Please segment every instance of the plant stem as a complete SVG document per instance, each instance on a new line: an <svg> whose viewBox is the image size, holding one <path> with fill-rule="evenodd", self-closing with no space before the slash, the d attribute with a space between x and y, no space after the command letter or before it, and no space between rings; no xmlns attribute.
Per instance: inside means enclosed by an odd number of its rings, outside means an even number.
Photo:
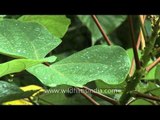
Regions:
<svg viewBox="0 0 160 120"><path fill-rule="evenodd" d="M160 102L160 98L153 96L148 95L135 91L134 91L130 94L134 97L139 98L143 98L152 100Z"/></svg>
<svg viewBox="0 0 160 120"><path fill-rule="evenodd" d="M128 17L129 21L130 29L132 40L132 44L134 55L136 65L136 69L139 70L141 67L138 55L138 53L135 40L134 30L133 25L132 17L130 14Z"/></svg>
<svg viewBox="0 0 160 120"><path fill-rule="evenodd" d="M147 73L148 72L154 68L159 62L160 64L160 57L157 59L147 67L146 68Z"/></svg>
<svg viewBox="0 0 160 120"><path fill-rule="evenodd" d="M131 77L133 75L135 67L135 60L133 56L132 60L131 67L129 74ZM137 51L139 49L141 38L141 34L139 32L139 34L136 47L137 47Z"/></svg>
<svg viewBox="0 0 160 120"><path fill-rule="evenodd" d="M136 87L139 82L143 76L143 75L145 72L145 70L141 69L140 70L136 70L133 76L129 78L129 81L128 79L126 87L120 99L120 104L125 105L132 96L131 96L130 92L135 90Z"/></svg>
<svg viewBox="0 0 160 120"><path fill-rule="evenodd" d="M145 42L144 37L142 31L143 30L140 30L137 42L136 46L138 51L139 48L141 43L142 49L145 47ZM131 77L133 75L135 67L135 60L133 56L132 60L131 67L129 74ZM143 27L144 25L144 24L146 16L144 16L142 20L141 18L142 22L141 20ZM141 17L143 16L141 15L140 15Z"/></svg>
<svg viewBox="0 0 160 120"><path fill-rule="evenodd" d="M159 17L158 21L157 21L152 33L151 37L150 38L146 43L146 47L145 48L144 53L141 59L142 61L142 67L146 67L148 63L150 60L150 55L154 47L156 40L158 36L159 27L160 19Z"/></svg>
<svg viewBox="0 0 160 120"><path fill-rule="evenodd" d="M108 45L111 45L112 44L105 32L98 20L96 16L95 15L91 15L94 21L102 34L106 41Z"/></svg>
<svg viewBox="0 0 160 120"><path fill-rule="evenodd" d="M143 15L139 15L139 19L141 27L141 30L143 34L144 40L147 40L147 33L144 26L144 22L146 17L143 17ZM141 42L145 44L145 41L143 41Z"/></svg>
<svg viewBox="0 0 160 120"><path fill-rule="evenodd" d="M144 50L144 52L141 58L142 63L142 67L140 69L136 69L136 70L133 76L128 79L126 87L120 99L120 104L124 104L125 105L131 97L132 97L131 92L135 90L136 87L140 80L144 77L146 73L146 69L145 68L148 63L150 60L150 54L152 51L152 50L154 47L155 42L157 37L158 37L158 33L159 29L160 18L159 17L158 21L157 21L152 33L152 34L148 41ZM134 48L135 50L135 47Z"/></svg>
<svg viewBox="0 0 160 120"><path fill-rule="evenodd" d="M76 88L80 93L82 95L93 104L96 105L101 105L92 98L88 95L86 93L82 92L82 90L78 88Z"/></svg>
<svg viewBox="0 0 160 120"><path fill-rule="evenodd" d="M83 89L85 89L90 92L94 95L100 98L105 100L110 103L114 105L118 105L119 103L115 100L109 97L99 93L89 88L84 86Z"/></svg>

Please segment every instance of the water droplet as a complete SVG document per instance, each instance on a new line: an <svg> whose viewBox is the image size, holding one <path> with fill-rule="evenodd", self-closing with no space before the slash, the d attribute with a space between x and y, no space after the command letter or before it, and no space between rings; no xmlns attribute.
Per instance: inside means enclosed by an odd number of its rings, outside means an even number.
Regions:
<svg viewBox="0 0 160 120"><path fill-rule="evenodd" d="M3 84L2 87L5 88L8 86L5 84Z"/></svg>
<svg viewBox="0 0 160 120"><path fill-rule="evenodd" d="M97 70L99 70L99 67L97 67Z"/></svg>
<svg viewBox="0 0 160 120"><path fill-rule="evenodd" d="M53 83L52 84L51 82L50 87L55 87L57 85Z"/></svg>
<svg viewBox="0 0 160 120"><path fill-rule="evenodd" d="M90 74L89 77L92 77L94 75Z"/></svg>
<svg viewBox="0 0 160 120"><path fill-rule="evenodd" d="M36 28L35 31L40 31L40 29L38 28Z"/></svg>
<svg viewBox="0 0 160 120"><path fill-rule="evenodd" d="M90 59L89 55L88 57L87 55L87 59Z"/></svg>
<svg viewBox="0 0 160 120"><path fill-rule="evenodd" d="M9 82L13 82L13 79L8 79Z"/></svg>

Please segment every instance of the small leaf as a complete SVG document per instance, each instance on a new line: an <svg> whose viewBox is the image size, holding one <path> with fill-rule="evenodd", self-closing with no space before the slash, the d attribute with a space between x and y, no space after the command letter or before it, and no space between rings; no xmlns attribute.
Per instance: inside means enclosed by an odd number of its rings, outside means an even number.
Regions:
<svg viewBox="0 0 160 120"><path fill-rule="evenodd" d="M51 32L54 35L60 38L62 38L67 31L70 24L70 20L69 19L64 16L66 15L25 15L21 17L20 16L19 20L24 21L29 21L36 22L46 27L50 33Z"/></svg>
<svg viewBox="0 0 160 120"><path fill-rule="evenodd" d="M155 78L160 80L160 64L158 64L156 68L155 74Z"/></svg>
<svg viewBox="0 0 160 120"><path fill-rule="evenodd" d="M97 15L97 17L100 23L107 34L109 34L114 31L117 27L121 25L121 23L125 21L126 17L125 15ZM97 40L101 38L102 36L102 35L99 30L97 26L93 20L91 16L87 15L78 15L79 19L81 20L84 25L86 25L91 32L92 36L92 43L93 45L96 41Z"/></svg>
<svg viewBox="0 0 160 120"><path fill-rule="evenodd" d="M29 97L36 92L38 91L29 91L23 92L19 87L15 85L4 81L0 81L0 103L1 103L14 100L25 98L28 98Z"/></svg>
<svg viewBox="0 0 160 120"><path fill-rule="evenodd" d="M81 87L82 86L87 83L98 79L103 80L105 83L110 84L119 84L123 82L128 74L130 67L130 62L129 58L124 49L118 46L97 45L86 49L77 53L74 54L58 62L57 62L49 67L42 65L37 65L28 69L27 70L32 74L38 78L42 83L48 86L53 87L59 85L64 84Z"/></svg>
<svg viewBox="0 0 160 120"><path fill-rule="evenodd" d="M10 19L7 19L0 21L0 45L1 43L0 52L2 54L7 55L18 58L22 58L39 59L44 58L47 54L61 43L61 41L59 38L55 37L44 27L37 23L29 22L23 22L16 20Z"/></svg>
<svg viewBox="0 0 160 120"><path fill-rule="evenodd" d="M0 77L1 77L8 74L13 73L21 72L22 71L28 68L41 63L43 62L47 62L47 58L45 59L39 60L25 59L17 59L7 62L0 64ZM54 57L53 55L52 57ZM53 61L53 58L52 59Z"/></svg>

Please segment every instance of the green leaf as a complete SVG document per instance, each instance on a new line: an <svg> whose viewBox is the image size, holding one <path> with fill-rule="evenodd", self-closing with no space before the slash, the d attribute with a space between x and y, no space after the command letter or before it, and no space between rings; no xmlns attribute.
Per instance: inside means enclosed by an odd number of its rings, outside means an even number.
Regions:
<svg viewBox="0 0 160 120"><path fill-rule="evenodd" d="M35 91L31 90L33 91L28 91L24 92L17 86L14 84L9 83L4 81L0 81L0 103L6 102L9 101L21 99L30 97L30 96L36 92L37 92L37 90Z"/></svg>
<svg viewBox="0 0 160 120"><path fill-rule="evenodd" d="M120 26L123 21L125 21L126 17L125 15L97 15L97 17L100 23L107 34L109 34L115 30L116 28ZM102 36L102 35L97 26L90 15L78 15L79 19L81 20L84 25L86 25L91 32L92 36L92 41L93 39L92 43L93 45L96 41L96 40L100 39Z"/></svg>
<svg viewBox="0 0 160 120"><path fill-rule="evenodd" d="M24 21L31 21L36 22L46 27L50 33L51 32L54 35L60 38L62 38L67 31L70 24L70 20L69 19L64 16L66 15L25 15L21 17L20 16L19 20Z"/></svg>
<svg viewBox="0 0 160 120"><path fill-rule="evenodd" d="M97 88L97 89L101 91L102 93L107 95L108 94L113 95L117 94L121 94L124 89L126 85L126 82L125 81L120 84L116 85L110 85L105 83L105 82L98 80L96 81L95 81Z"/></svg>
<svg viewBox="0 0 160 120"><path fill-rule="evenodd" d="M44 62L49 62L47 61L48 59L37 60L27 59L17 59L15 60L14 60L0 64L0 77L1 77L8 74L13 73L21 72L22 71L28 68L41 63ZM52 59L53 61L53 58Z"/></svg>
<svg viewBox="0 0 160 120"><path fill-rule="evenodd" d="M58 62L57 62L49 67L42 65L37 65L28 69L27 70L32 74L38 78L42 83L48 86L53 87L58 85L65 84L73 86L77 86L80 87L89 82L99 79L103 81L108 84L119 84L123 82L128 74L130 67L130 61L128 56L124 49L118 46L97 45L86 49L72 55Z"/></svg>
<svg viewBox="0 0 160 120"><path fill-rule="evenodd" d="M136 100L129 105L153 105L151 103L143 99L138 99Z"/></svg>
<svg viewBox="0 0 160 120"><path fill-rule="evenodd" d="M63 85L61 85L47 90L45 90L45 93L39 96L38 97L38 103L41 105L92 105L89 101L80 94L78 92L76 95L76 93L73 95L68 95L71 94L73 91L74 93L74 87L72 90L71 86Z"/></svg>
<svg viewBox="0 0 160 120"><path fill-rule="evenodd" d="M160 80L160 64L158 64L156 68L155 74L155 78Z"/></svg>
<svg viewBox="0 0 160 120"><path fill-rule="evenodd" d="M0 22L0 45L1 43L0 52L2 54L7 55L18 58L24 58L37 59L44 58L47 54L61 43L61 41L59 38L55 37L44 27L37 23L29 22L23 22L16 20L6 19L1 21Z"/></svg>

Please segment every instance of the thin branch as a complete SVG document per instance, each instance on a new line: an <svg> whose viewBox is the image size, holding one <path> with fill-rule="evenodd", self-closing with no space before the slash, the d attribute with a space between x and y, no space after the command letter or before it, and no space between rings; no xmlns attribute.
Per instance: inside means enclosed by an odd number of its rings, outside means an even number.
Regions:
<svg viewBox="0 0 160 120"><path fill-rule="evenodd" d="M113 104L114 105L118 105L119 103L115 100L109 97L99 93L89 88L84 86L83 89L84 89L90 92L94 95L98 97L107 101L108 102Z"/></svg>
<svg viewBox="0 0 160 120"><path fill-rule="evenodd" d="M134 98L133 98L127 102L126 105L129 105L135 101L137 100Z"/></svg>
<svg viewBox="0 0 160 120"><path fill-rule="evenodd" d="M86 94L87 93L82 92L82 90L78 88L76 88L80 93L82 95L88 100L95 105L101 105L99 103L95 101L95 100Z"/></svg>
<svg viewBox="0 0 160 120"><path fill-rule="evenodd" d="M134 98L130 100L126 105L129 105L137 100L138 99ZM153 101L145 99L145 101L146 101L152 104L153 105L158 105L153 102Z"/></svg>
<svg viewBox="0 0 160 120"><path fill-rule="evenodd" d="M140 30L138 38L137 43L136 45L137 49L138 50L140 46L140 43L144 45L141 46L145 46L144 41L145 43L144 37L142 33L142 30ZM132 76L134 72L135 61L134 57L133 57L131 65L131 69L130 70L129 75ZM142 24L143 26L146 18L146 15L144 15L143 18ZM140 14L140 16L141 16L141 15ZM143 42L142 43L142 41L143 41ZM143 47L142 48L143 50Z"/></svg>
<svg viewBox="0 0 160 120"><path fill-rule="evenodd" d="M147 40L147 34L146 30L144 26L144 19L147 18L142 16L144 15L139 15L139 20L141 25L141 29L143 34L144 39ZM145 44L145 41L141 41L144 42Z"/></svg>
<svg viewBox="0 0 160 120"><path fill-rule="evenodd" d="M147 67L146 68L147 73L148 72L154 68L159 62L160 64L160 57L157 59Z"/></svg>
<svg viewBox="0 0 160 120"><path fill-rule="evenodd" d="M133 25L132 16L129 15L128 19L129 17L130 32L131 30L132 43L134 55L135 60L136 64L136 68L138 71L141 67L138 55L138 53L135 40L134 30Z"/></svg>
<svg viewBox="0 0 160 120"><path fill-rule="evenodd" d="M143 98L156 101L160 102L160 98L154 96L148 95L135 91L133 92L132 93L133 97L139 98Z"/></svg>
<svg viewBox="0 0 160 120"><path fill-rule="evenodd" d="M143 31L143 29L146 33L147 36L147 33L145 29L144 24L146 17L146 15L142 16L144 15L139 15L140 22L141 26L140 32L141 36L141 48L144 49L145 45L145 40L147 39Z"/></svg>
<svg viewBox="0 0 160 120"><path fill-rule="evenodd" d="M131 77L133 75L135 66L135 60L133 56L132 60L131 67L129 74ZM137 50L139 48L141 39L141 34L139 34L136 47L137 47Z"/></svg>
<svg viewBox="0 0 160 120"><path fill-rule="evenodd" d="M105 32L98 20L96 16L95 15L91 15L94 21L102 34L109 46L110 45L112 44Z"/></svg>

